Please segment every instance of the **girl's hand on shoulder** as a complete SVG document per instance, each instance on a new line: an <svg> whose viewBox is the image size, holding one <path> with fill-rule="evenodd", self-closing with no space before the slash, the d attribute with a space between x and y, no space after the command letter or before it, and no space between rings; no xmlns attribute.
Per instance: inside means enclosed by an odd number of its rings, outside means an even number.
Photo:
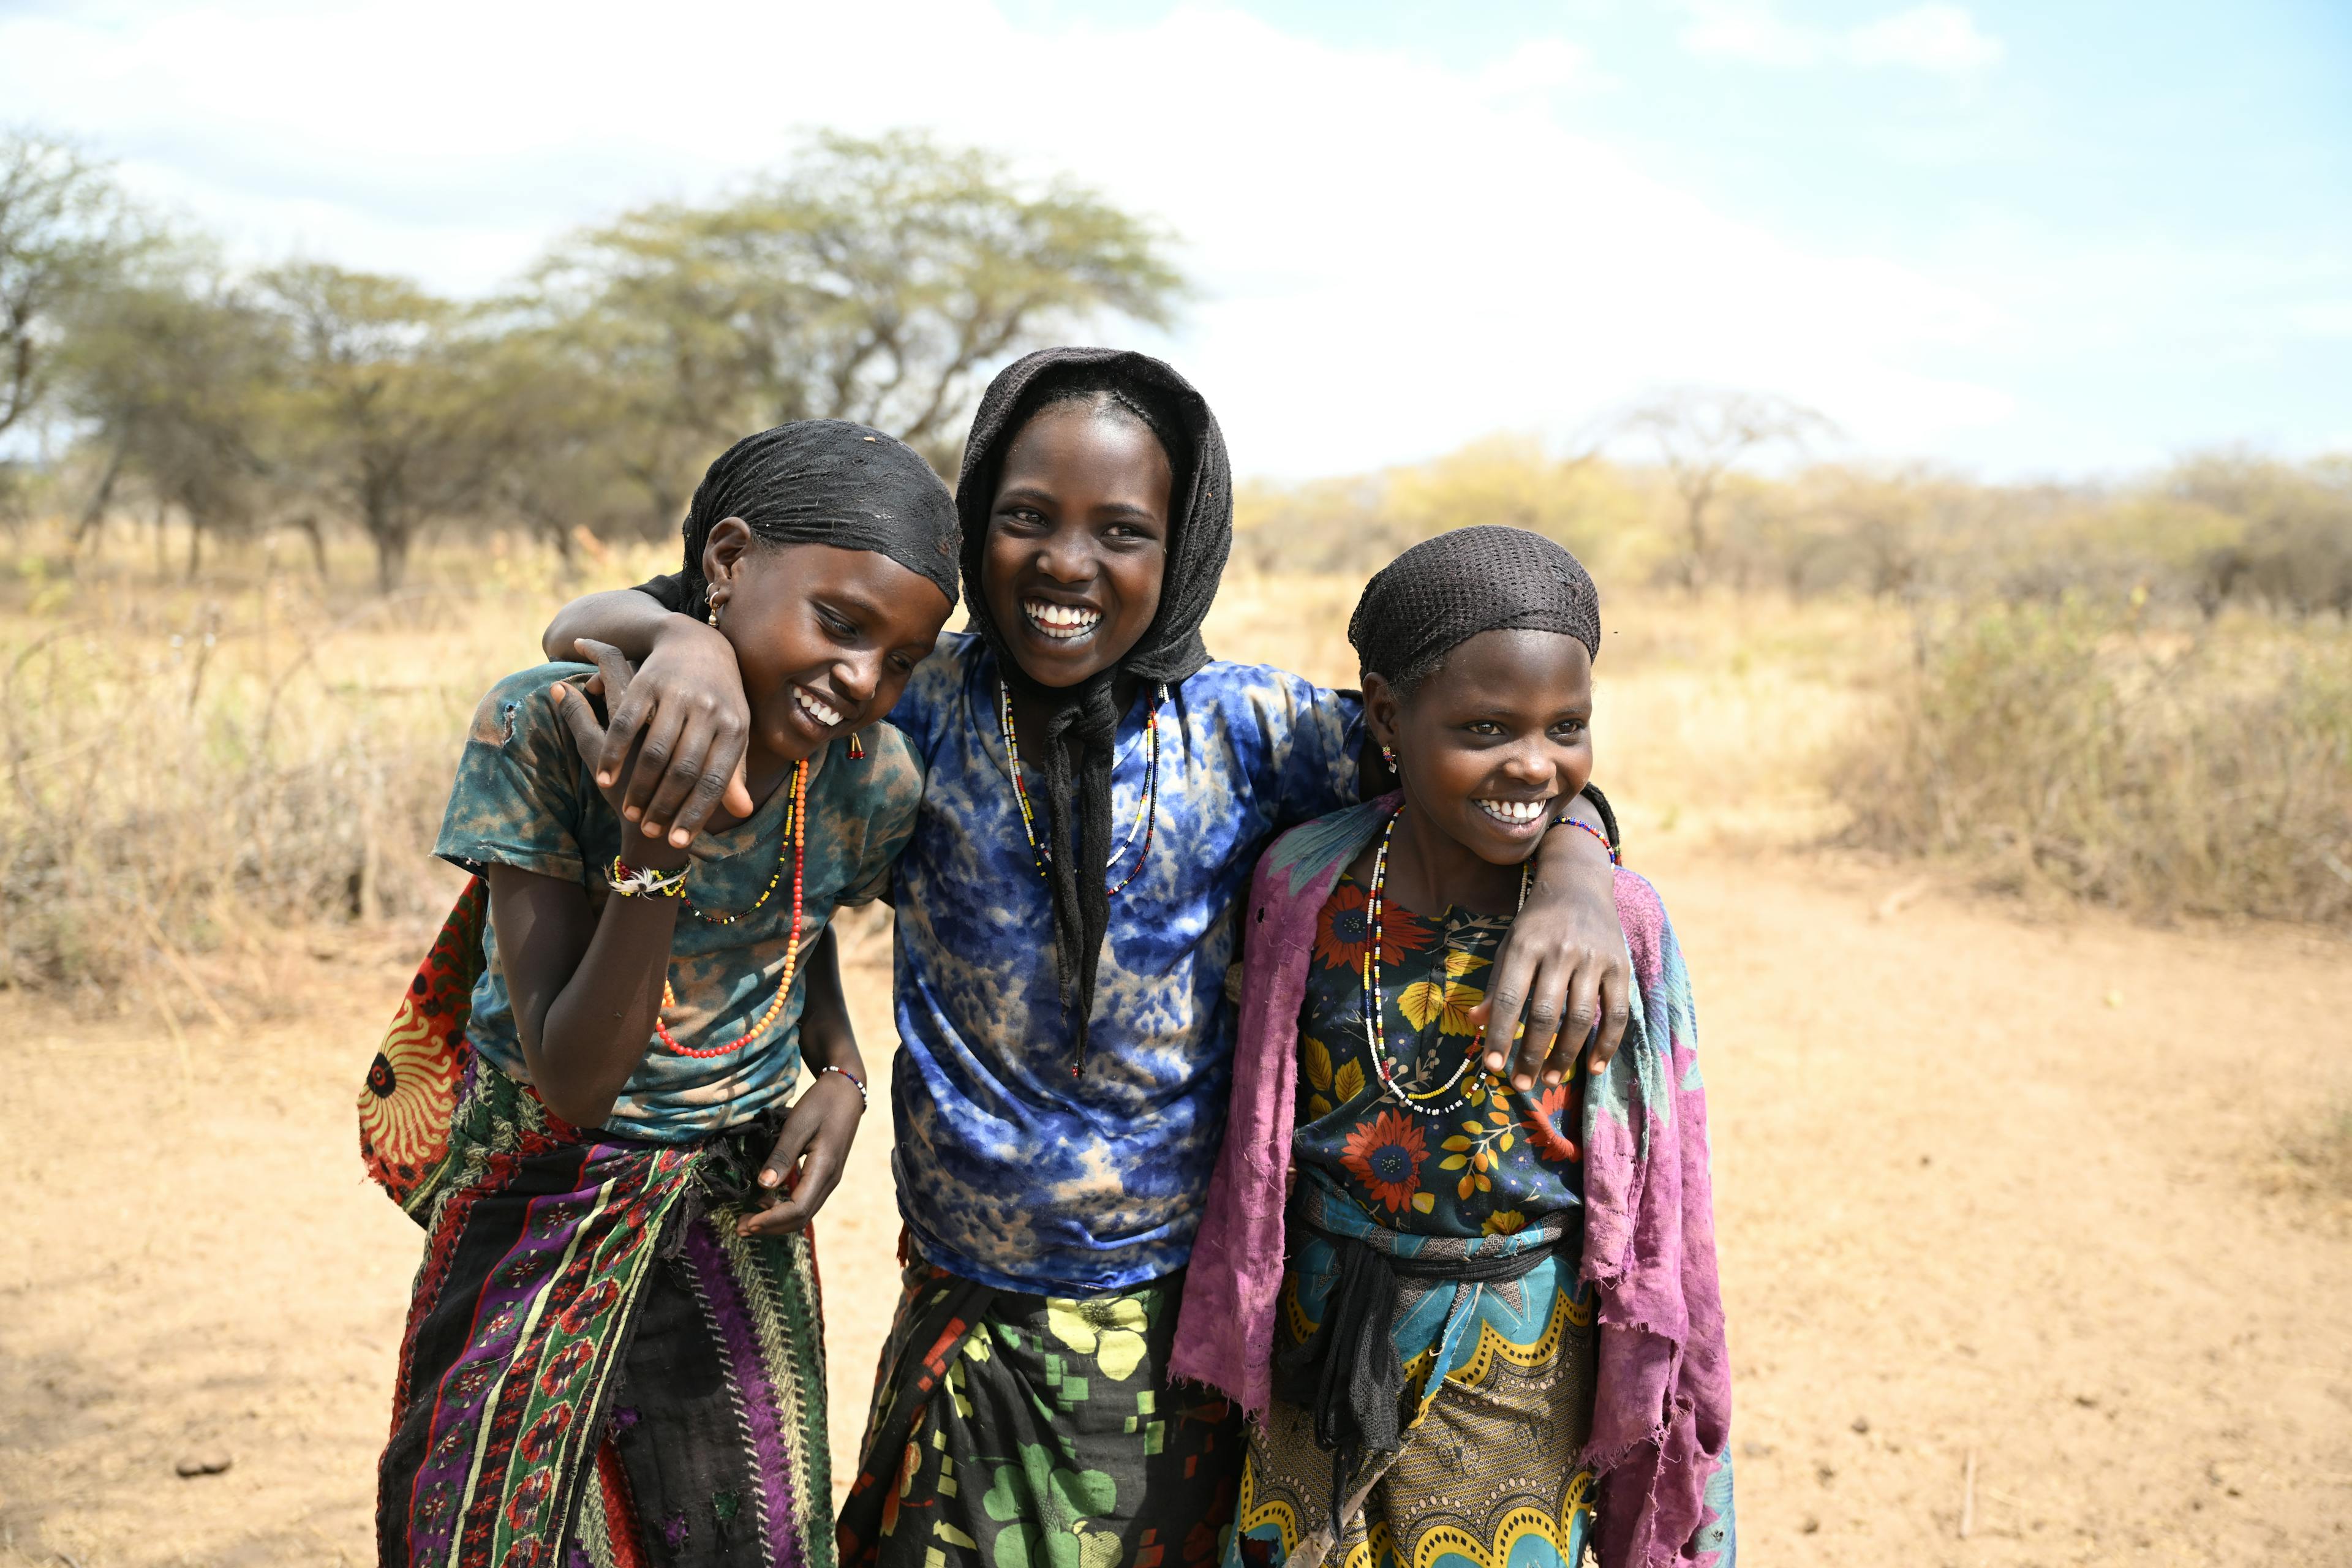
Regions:
<svg viewBox="0 0 2352 1568"><path fill-rule="evenodd" d="M676 847L684 847L720 805L739 819L753 812L741 766L750 731L750 709L733 647L719 631L684 616L672 616L642 666L615 690L606 670L609 658L627 669L627 659L610 646L582 637L574 645L582 656L598 666L611 722L601 750L591 758L600 788L619 787L623 793L616 807L625 821L650 826Z"/></svg>
<svg viewBox="0 0 2352 1568"><path fill-rule="evenodd" d="M792 1108L757 1181L765 1192L764 1207L738 1223L739 1236L780 1237L803 1228L837 1187L866 1101L857 1084L836 1071L823 1071Z"/></svg>
<svg viewBox="0 0 2352 1568"><path fill-rule="evenodd" d="M1484 1035L1480 1048L1487 1071L1507 1075L1514 1087L1525 1092L1539 1081L1557 1085L1571 1071L1589 1035L1593 1037L1588 1069L1599 1073L1617 1051L1629 1020L1633 972L1614 897L1614 868L1598 848L1577 861L1575 874L1550 879L1539 876L1496 956L1491 990L1469 1016Z"/></svg>
<svg viewBox="0 0 2352 1568"><path fill-rule="evenodd" d="M618 726L599 722L593 702L571 682L560 682L550 689L549 697L572 734L580 755L596 768L599 792L615 814L622 813L625 802L624 788L593 761L608 749ZM602 693L607 713L626 700L634 680L630 661L609 645L581 638L578 647L597 665L597 673L585 683L589 691ZM630 866L667 870L688 862L687 848L672 838L633 832L625 823L620 858Z"/></svg>

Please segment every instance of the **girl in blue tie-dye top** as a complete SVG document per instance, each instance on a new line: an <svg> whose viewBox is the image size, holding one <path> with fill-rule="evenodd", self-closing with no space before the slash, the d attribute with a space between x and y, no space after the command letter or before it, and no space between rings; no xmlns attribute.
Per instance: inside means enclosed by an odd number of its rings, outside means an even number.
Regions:
<svg viewBox="0 0 2352 1568"><path fill-rule="evenodd" d="M928 770L914 835L897 868L895 1162L908 1270L841 1539L845 1562L977 1568L1021 1558L1135 1565L1213 1558L1228 1521L1243 1444L1223 1400L1169 1387L1162 1373L1176 1295L1217 1149L1234 1032L1224 984L1243 937L1234 914L1255 858L1276 832L1360 798L1361 701L1285 672L1211 659L1199 637L1231 540L1231 477L1216 421L1193 388L1158 360L1107 350L1051 350L1017 362L988 389L968 443L958 494L970 632L943 638L890 715ZM1491 1039L1519 1042L1515 1075L1557 1079L1598 1017L1610 1045L1622 1021L1627 978L1606 853L1585 833L1559 833L1498 963ZM725 731L741 696L699 626L667 609L673 584L575 604L549 628L550 647L596 636L643 658L644 711L616 714L616 749L644 725L667 769L639 768L629 798L646 819L691 830L698 804L719 799L733 762Z"/></svg>

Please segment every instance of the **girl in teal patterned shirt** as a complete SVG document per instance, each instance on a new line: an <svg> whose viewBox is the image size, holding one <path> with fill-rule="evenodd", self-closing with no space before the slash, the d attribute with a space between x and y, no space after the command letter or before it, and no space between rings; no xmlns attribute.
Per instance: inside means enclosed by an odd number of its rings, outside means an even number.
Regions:
<svg viewBox="0 0 2352 1568"><path fill-rule="evenodd" d="M835 909L875 898L914 824L922 770L896 731L876 725L934 643L953 599L955 521L947 490L915 452L878 432L837 421L807 421L740 441L711 466L688 515L685 567L695 610L728 643L751 700L745 809L694 837L657 833L628 816L614 773L598 769L605 731L591 694L625 707L631 672L612 648L590 646L599 668L551 664L499 681L476 712L436 850L478 877L414 988L362 1096L362 1142L373 1173L429 1231L400 1361L394 1430L379 1471L380 1560L383 1564L832 1565L835 1560L823 1349L807 1220L832 1189L865 1105L864 1072L844 1011L827 924ZM797 1096L805 1052L816 1076Z"/></svg>

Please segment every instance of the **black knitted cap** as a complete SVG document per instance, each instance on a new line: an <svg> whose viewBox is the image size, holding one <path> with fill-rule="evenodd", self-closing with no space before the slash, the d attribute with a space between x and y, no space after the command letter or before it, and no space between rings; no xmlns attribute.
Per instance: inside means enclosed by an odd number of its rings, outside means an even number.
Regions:
<svg viewBox="0 0 2352 1568"><path fill-rule="evenodd" d="M1350 619L1348 634L1363 670L1391 680L1424 676L1450 649L1482 632L1503 629L1539 629L1575 637L1597 658L1600 621L1597 589L1586 570L1568 550L1543 536L1513 526L1480 525L1444 533L1410 548L1370 580Z"/></svg>

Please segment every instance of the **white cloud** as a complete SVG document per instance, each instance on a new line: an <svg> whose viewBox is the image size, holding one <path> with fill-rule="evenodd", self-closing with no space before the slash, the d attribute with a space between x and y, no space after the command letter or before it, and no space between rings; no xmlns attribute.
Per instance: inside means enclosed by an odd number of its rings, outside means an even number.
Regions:
<svg viewBox="0 0 2352 1568"><path fill-rule="evenodd" d="M793 0L724 0L693 16L590 0L551 27L543 11L464 0L362 0L332 8L222 1L202 12L0 16L0 95L14 117L83 133L125 156L129 174L222 228L247 256L277 257L291 247L472 292L512 276L555 232L651 197L698 195L776 161L803 127L927 124L955 139L1004 149L1034 171L1067 170L1177 228L1204 296L1173 340L1138 339L1171 355L1216 403L1243 470L1292 475L1354 469L1428 454L1500 427L1565 431L1651 384L1693 382L1779 390L1822 407L1869 446L1908 447L2006 416L2005 394L1931 373L1931 356L2000 331L2003 318L1980 298L1879 258L1812 253L1646 176L1605 147L1561 130L1542 95L1579 85L1588 63L1572 47L1533 47L1486 73L1306 40L1226 8L1185 7L1150 25L1023 33L982 0L875 0L856 8Z"/></svg>
<svg viewBox="0 0 2352 1568"><path fill-rule="evenodd" d="M1818 63L1831 48L1831 34L1790 23L1780 16L1768 0L1687 0L1690 18L1679 34L1683 45L1695 53L1776 66L1803 67Z"/></svg>
<svg viewBox="0 0 2352 1568"><path fill-rule="evenodd" d="M1606 79L1595 70L1589 51L1568 40L1547 37L1529 40L1507 58L1480 72L1480 86L1496 96L1550 92L1570 88L1603 86Z"/></svg>
<svg viewBox="0 0 2352 1568"><path fill-rule="evenodd" d="M1941 74L1962 75L1996 64L2004 53L2001 41L1979 30L1969 12L1955 5L1926 4L1855 29L1845 39L1846 55L1860 66L1903 65Z"/></svg>
<svg viewBox="0 0 2352 1568"><path fill-rule="evenodd" d="M1924 4L1840 33L1788 21L1769 0L1685 0L1689 19L1679 33L1683 45L1695 53L1779 67L1803 68L1835 61L1863 68L1900 66L1944 75L1965 76L1996 63L2004 53L2001 41L1979 30L1969 10L1950 4Z"/></svg>

